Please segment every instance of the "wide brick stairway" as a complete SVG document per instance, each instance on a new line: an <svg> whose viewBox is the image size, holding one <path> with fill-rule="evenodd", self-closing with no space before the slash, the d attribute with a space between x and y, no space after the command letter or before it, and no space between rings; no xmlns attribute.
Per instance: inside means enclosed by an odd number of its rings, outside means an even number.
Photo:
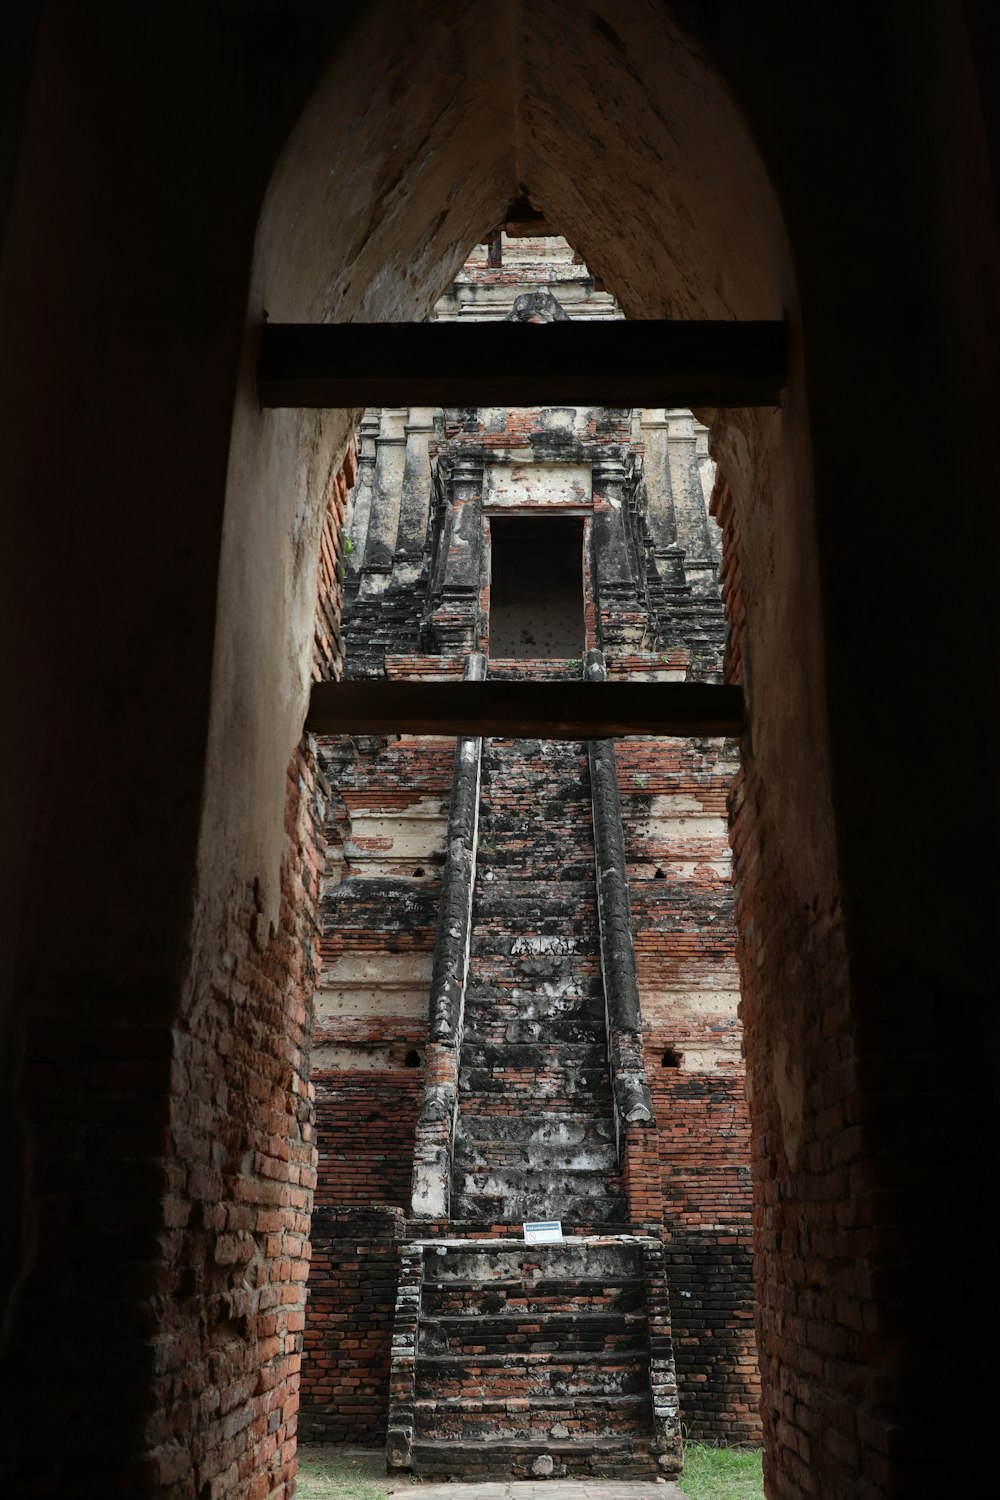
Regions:
<svg viewBox="0 0 1000 1500"><path fill-rule="evenodd" d="M414 1319L412 1470L424 1476L476 1478L549 1475L633 1477L676 1470L676 1403L660 1243L608 1237L533 1246L515 1242L444 1242L408 1252L420 1255L419 1317Z"/></svg>
<svg viewBox="0 0 1000 1500"><path fill-rule="evenodd" d="M459 1081L459 1108L453 1162L451 1219L514 1224L536 1219L561 1219L564 1223L598 1226L627 1219L616 1152L604 1020L589 771L585 744L569 742L491 739L484 742L477 868L473 899L471 947Z"/></svg>

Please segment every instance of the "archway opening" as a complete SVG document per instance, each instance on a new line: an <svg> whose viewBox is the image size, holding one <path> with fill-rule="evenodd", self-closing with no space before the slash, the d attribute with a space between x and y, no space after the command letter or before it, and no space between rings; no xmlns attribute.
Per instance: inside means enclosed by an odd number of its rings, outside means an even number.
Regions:
<svg viewBox="0 0 1000 1500"><path fill-rule="evenodd" d="M316 1012L323 1057L313 1068L320 1163L300 1414L302 1440L370 1440L391 1431L390 1457L419 1468L435 1451L430 1416L402 1443L404 1370L389 1372L392 1283L370 1327L382 1326L382 1382L366 1379L345 1413L334 1411L329 1387L355 1379L355 1351L342 1345L342 1321L357 1318L358 1286L334 1270L346 1218L353 1227L352 1257L402 1261L430 1234L441 1253L481 1236L519 1237L524 1221L555 1218L575 1235L605 1235L608 1280L629 1236L662 1237L678 1354L657 1376L663 1402L676 1387L680 1420L691 1438L750 1444L761 1437L755 1411L759 1385L751 1332L749 1150L737 1016L738 993L725 808L736 748L722 739L620 740L611 759L593 758L594 746L516 734L512 738L376 737L320 741L335 796ZM714 476L706 429L684 408L468 405L369 408L362 419L358 477L345 514L344 676L355 681L413 682L466 675L478 653L489 681L580 680L596 666L614 682L722 681L725 625L709 511ZM499 247L478 246L435 308L435 321L618 321L621 312L564 239L500 235ZM624 1070L615 1016L624 961L643 1007L629 1083L649 1104L637 1131L616 1103ZM582 1396L559 1462L570 1468L607 1440ZM397 1075L393 1049L423 1024L424 1094ZM611 1361L602 1375L609 1400L634 1396L644 1371ZM627 1463L665 1468L672 1454L637 1426ZM600 902L594 873L612 868L631 893L616 916ZM462 991L446 1033L436 1030L440 974ZM485 1461L477 1436L467 1431L449 1461L456 1473ZM490 1403L490 1374L468 1391L454 1370L455 1408ZM416 840L434 875L420 897L406 887ZM539 1359L574 1364L558 1329L542 1328ZM611 1301L628 1300L634 1333L648 1313L647 1293L622 1286ZM416 1407L431 1412L430 1370L417 1359ZM509 1422L494 1401L490 1454L500 1452ZM412 1190L397 1168L409 1116ZM504 1297L483 1287L500 1321L477 1338L503 1334ZM477 788L460 787L470 752L475 756ZM439 1106L451 1089L455 1114L443 1130ZM381 1072L359 1028L376 1030ZM425 1350L431 1325L418 1319L416 1346ZM352 987L360 960L369 978L363 993ZM375 1153L383 1174L359 1170ZM409 985L400 984L403 945Z"/></svg>
<svg viewBox="0 0 1000 1500"><path fill-rule="evenodd" d="M627 118L610 111L606 130L596 138L580 105L556 7L532 7L530 47L519 34L515 49L527 61L514 106L480 75L453 91L450 113L420 91L421 70L396 65L389 8L374 7L372 29L331 70L274 177L259 235L250 305L279 320L422 318L461 262L470 238L496 222L519 188L572 238L630 315L774 317L794 310L794 287L780 216L759 157L723 88L666 18L623 3L613 28L593 26L575 60L606 98L617 83L630 104ZM356 412L327 417L262 414L247 401L236 411L220 596L217 687L206 799L206 842L232 848L228 881L253 890L255 928L263 937L281 922L280 870L287 818L275 801L304 705L313 636L308 564L319 536L315 494L326 493ZM822 723L819 611L810 527L810 474L800 378L795 369L782 413L707 413L745 530L743 590L750 607L741 650L753 658L754 756L764 784L781 783L784 799L767 805L768 834L797 890L813 889L817 906L836 909L836 882L828 807L815 788L826 786ZM465 54L483 70L482 38L428 16L422 40L429 53ZM801 1126L803 1077L795 1062L801 1042L793 1028L783 1115ZM267 609L248 624L242 593L247 577L266 582ZM345 116L361 121L351 157L329 155ZM252 753L232 751L232 723L250 722ZM639 192L648 204L648 221L640 235L629 207ZM412 164L400 173L395 141L414 142ZM767 1098L769 1063L764 1050L754 1064ZM218 883L208 880L202 906L225 900ZM458 131L456 120L470 114L474 97L476 130ZM789 714L803 730L792 739L782 732ZM753 497L767 491L768 506L752 508ZM586 173L565 172L574 155Z"/></svg>

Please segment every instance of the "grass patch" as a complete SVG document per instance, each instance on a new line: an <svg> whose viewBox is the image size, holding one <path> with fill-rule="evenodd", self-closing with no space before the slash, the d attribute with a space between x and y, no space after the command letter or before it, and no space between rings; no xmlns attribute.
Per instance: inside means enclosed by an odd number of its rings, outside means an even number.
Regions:
<svg viewBox="0 0 1000 1500"><path fill-rule="evenodd" d="M684 1443L684 1467L680 1483L689 1500L764 1500L761 1450L746 1450L712 1447L696 1443Z"/></svg>
<svg viewBox="0 0 1000 1500"><path fill-rule="evenodd" d="M346 1450L338 1445L299 1445L298 1500L386 1500L399 1486L399 1481L386 1476L384 1456L381 1451ZM679 1481L688 1500L763 1500L762 1464L760 1451L717 1448L689 1442L684 1448L684 1471ZM419 1489L413 1493L419 1499Z"/></svg>
<svg viewBox="0 0 1000 1500"><path fill-rule="evenodd" d="M299 1446L298 1453L299 1462L297 1500L383 1500L390 1493L386 1474L384 1452L348 1451L333 1445Z"/></svg>

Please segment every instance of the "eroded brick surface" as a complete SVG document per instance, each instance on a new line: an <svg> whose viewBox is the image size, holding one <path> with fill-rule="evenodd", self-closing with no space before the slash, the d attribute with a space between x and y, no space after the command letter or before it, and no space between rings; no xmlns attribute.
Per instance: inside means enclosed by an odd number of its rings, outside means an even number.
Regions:
<svg viewBox="0 0 1000 1500"><path fill-rule="evenodd" d="M335 1213L373 1203L409 1208L413 1196L400 1280L391 1412L365 1399L356 1436L387 1423L390 1462L422 1472L530 1475L536 1459L558 1472L641 1472L675 1462L678 1419L720 1440L754 1440L757 1380L745 1274L751 1200L726 812L736 747L720 739L625 741L594 753L576 743L503 740L464 743L406 737L323 744L333 795L313 1073L319 1128L319 1201ZM391 408L364 416L358 482L348 517L346 671L351 677L441 679L465 674L483 652L487 677L608 678L721 680L727 631L717 584L718 534L705 509L711 474L704 431L687 412L559 408L546 411ZM545 1296L516 1276L501 1287L494 1259L444 1294L434 1272L463 1254L454 1244L487 1235L506 1241L525 1218L559 1218L574 1241L640 1230L660 1271L595 1283L584 1254ZM356 1325L349 1246L335 1243L314 1272L305 1396L310 1429L351 1437L351 1421L333 1416L330 1392L352 1390ZM544 272L527 257L528 297L509 268L471 264L437 314L554 317L617 315L581 268L551 260ZM568 620L531 609L551 536L564 572L579 549L578 599L564 583ZM504 530L505 568L529 582L505 582L503 638L517 657L490 655L494 533ZM670 1311L683 1323L678 1403ZM576 629L577 657L554 656L548 644ZM358 1238L358 1254L383 1256L375 1234ZM378 1315L371 1334L388 1356L388 1330ZM640 1322L647 1331L638 1365L630 1341ZM606 1255L635 1258L624 1238ZM427 1237L441 1242L440 1256L418 1249Z"/></svg>
<svg viewBox="0 0 1000 1500"><path fill-rule="evenodd" d="M678 1416L661 1245L652 1240L580 1237L561 1245L525 1246L516 1242L450 1241L426 1243L420 1253L420 1314L414 1329L414 1384L402 1385L390 1422L395 1432L412 1420L409 1467L427 1477L460 1473L467 1477L592 1476L676 1472Z"/></svg>
<svg viewBox="0 0 1000 1500"><path fill-rule="evenodd" d="M304 1440L366 1442L384 1437L389 1403L390 1359L389 1350L401 1260L404 1218L401 1210L362 1208L315 1209L311 1229L312 1254L309 1317L304 1339L304 1361L309 1374L300 1414L300 1435ZM335 1328L336 1340L328 1337Z"/></svg>

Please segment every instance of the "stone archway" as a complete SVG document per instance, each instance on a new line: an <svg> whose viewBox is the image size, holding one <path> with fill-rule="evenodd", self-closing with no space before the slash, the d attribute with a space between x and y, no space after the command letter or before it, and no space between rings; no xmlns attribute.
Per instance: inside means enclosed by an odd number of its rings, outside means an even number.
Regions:
<svg viewBox="0 0 1000 1500"><path fill-rule="evenodd" d="M757 151L720 83L668 21L640 4L623 4L611 23L597 14L569 38L556 5L536 7L491 38L476 12L447 27L426 6L413 20L422 56L393 51L393 7L373 6L352 46L334 63L290 141L271 183L258 235L250 301L251 326L265 313L275 320L391 320L423 317L466 253L523 189L579 247L631 316L790 317L795 358L782 413L722 413L714 420L715 442L742 526L743 658L753 729L746 749L756 788L783 787L780 800L755 791L751 841L765 836L784 879L826 918L831 948L837 948L837 880L825 754L821 623L810 510L811 476L793 278L780 214ZM205 821L203 827L203 931L226 930L225 890L252 890L260 926L281 926L283 810L276 798L304 710L311 637L311 571L320 522L316 503L347 439L352 417L257 411L248 390L237 406L230 460ZM797 996L788 1009L792 1036L774 1084L766 1036L757 1045L757 1127L775 1110L794 1152L808 1145L805 1034L797 1033ZM747 947L747 1026L752 1037L764 990L752 940ZM795 982L818 995L824 967L843 967L826 951L817 963L807 955ZM491 66L496 45L520 59L516 92ZM811 947L810 925L792 922L783 935L791 952ZM241 605L249 579L265 604L250 619ZM766 977L781 992L789 969L787 953ZM748 897L744 923L760 931L763 908ZM230 854L224 888L211 870L220 849ZM599 93L604 102L598 130L587 102ZM240 746L231 741L234 721L252 727Z"/></svg>
<svg viewBox="0 0 1000 1500"><path fill-rule="evenodd" d="M308 1204L308 1164L263 1149L284 1132L309 1150L280 998L299 983L279 892L293 905L308 824L282 818L304 707L319 501L346 446L348 425L261 416L252 397L253 340L260 317L418 317L524 183L635 314L790 315L794 372L782 414L751 424L724 416L716 436L740 525L754 825L764 840L745 962L767 987L753 1068L772 1494L915 1492L963 1461L927 1445L927 1431L961 1429L968 1389L993 1373L969 1289L989 1277L995 1245L984 1215L928 1235L928 1180L947 1184L948 1207L980 1201L995 1020L994 897L984 871L992 782L964 792L996 714L981 678L994 618L995 474L990 447L954 431L989 432L996 408L996 202L985 63L990 35L981 4L872 8L821 13L822 45L800 4L621 0L566 22L565 6L464 6L445 32L428 5L361 4L354 9L265 3L216 7L49 7L14 33L6 166L0 374L8 420L4 449L17 718L4 791L12 944L3 951L7 1296L3 1470L24 1493L266 1495L290 1474L294 1352L250 1304L296 1308L291 1262L266 1226L277 1194ZM963 1294L958 1316L929 1316L928 1291ZM67 880L67 788L82 878ZM313 79L327 77L273 168ZM254 225L270 180L248 303ZM961 1361L966 1379L927 1380ZM843 892L850 988L836 890ZM711 55L733 95L697 59Z"/></svg>

